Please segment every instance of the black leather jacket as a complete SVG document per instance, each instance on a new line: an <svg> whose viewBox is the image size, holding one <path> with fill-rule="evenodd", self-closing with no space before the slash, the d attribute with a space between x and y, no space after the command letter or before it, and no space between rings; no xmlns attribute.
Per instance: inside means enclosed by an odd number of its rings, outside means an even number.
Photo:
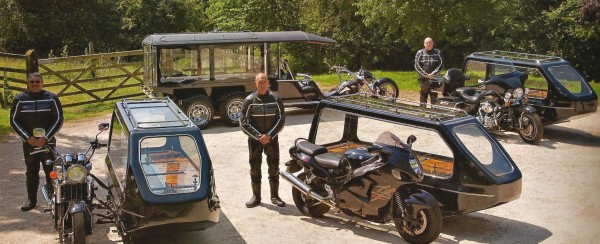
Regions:
<svg viewBox="0 0 600 244"><path fill-rule="evenodd" d="M43 128L45 131L45 137L48 142L53 141L55 135L62 127L64 118L60 102L56 94L43 90L39 93L35 94L28 92L24 92L16 96L13 102L10 112L10 125L17 135L25 142L32 135L35 128Z"/></svg>
<svg viewBox="0 0 600 244"><path fill-rule="evenodd" d="M441 51L435 48L430 51L425 50L427 49L422 49L417 52L415 56L415 69L419 75L419 79L429 79L428 74L432 73L435 75L439 74L443 68L443 63Z"/></svg>
<svg viewBox="0 0 600 244"><path fill-rule="evenodd" d="M285 117L283 104L279 97L274 94L269 90L266 94L261 96L256 91L246 97L243 103L240 119L240 126L243 132L253 139L258 140L262 134L266 134L274 139L283 128L285 121Z"/></svg>

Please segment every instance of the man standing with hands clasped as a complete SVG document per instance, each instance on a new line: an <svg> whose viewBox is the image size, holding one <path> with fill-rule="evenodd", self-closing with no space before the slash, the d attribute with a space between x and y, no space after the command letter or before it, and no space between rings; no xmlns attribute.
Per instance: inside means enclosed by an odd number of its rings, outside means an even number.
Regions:
<svg viewBox="0 0 600 244"><path fill-rule="evenodd" d="M40 73L35 72L27 75L27 91L16 96L13 102L10 113L10 124L15 133L23 140L23 150L26 168L26 181L28 200L25 204L21 206L21 211L28 211L36 207L37 201L37 191L39 184L39 171L41 163L46 176L47 188L49 192L53 192L52 183L49 174L53 170L53 165L46 165L45 161L55 159L51 152L43 152L32 155L29 154L34 150L47 144L56 142L55 135L61 128L63 124L63 116L61 104L57 96L50 92L43 90L44 81Z"/></svg>
<svg viewBox="0 0 600 244"><path fill-rule="evenodd" d="M427 37L424 41L424 48L418 51L415 56L415 69L418 73L419 76L418 80L420 88L420 102L423 104L420 106L426 106L428 94L430 96L430 100L431 104L435 104L438 95L436 92L432 92L430 86L430 79L437 75L442 71L443 67L443 62L441 52L439 49L433 48L434 42L431 37Z"/></svg>
<svg viewBox="0 0 600 244"><path fill-rule="evenodd" d="M283 104L279 97L272 93L269 89L269 81L267 77L264 73L258 73L255 78L255 83L257 90L248 96L244 100L240 117L240 126L243 132L248 135L249 156L251 183L253 195L251 199L246 203L246 207L250 208L258 206L261 201L261 170L262 156L263 152L266 153L271 194L271 203L282 208L285 204L278 195L279 181L279 145L277 136L284 127L285 117Z"/></svg>

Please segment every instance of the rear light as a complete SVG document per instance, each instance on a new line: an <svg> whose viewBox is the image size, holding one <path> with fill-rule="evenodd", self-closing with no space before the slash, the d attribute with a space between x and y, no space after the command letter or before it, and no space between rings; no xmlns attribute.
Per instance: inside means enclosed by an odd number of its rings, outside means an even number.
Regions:
<svg viewBox="0 0 600 244"><path fill-rule="evenodd" d="M311 157L308 155L301 153L300 156L300 160L304 162L304 163L308 163L310 161Z"/></svg>

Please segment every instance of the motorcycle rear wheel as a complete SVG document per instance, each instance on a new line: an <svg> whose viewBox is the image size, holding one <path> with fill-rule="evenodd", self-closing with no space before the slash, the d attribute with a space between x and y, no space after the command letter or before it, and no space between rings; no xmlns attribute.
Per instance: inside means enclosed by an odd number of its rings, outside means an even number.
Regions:
<svg viewBox="0 0 600 244"><path fill-rule="evenodd" d="M385 100L395 100L399 95L399 90L396 84L392 81L388 79L384 80L375 87L374 88L374 89L378 96L379 96Z"/></svg>
<svg viewBox="0 0 600 244"><path fill-rule="evenodd" d="M85 217L82 211L77 213L75 213L71 216L72 222L72 228L71 243L77 243L77 244L81 243L85 243L86 232L85 231Z"/></svg>
<svg viewBox="0 0 600 244"><path fill-rule="evenodd" d="M310 197L303 193L299 190L294 187L292 189L292 194L294 202L299 211L306 216L313 217L317 218L322 216L329 211L330 207L324 203L320 203L316 200ZM302 173L297 176L301 181L305 182L306 177L306 173Z"/></svg>
<svg viewBox="0 0 600 244"><path fill-rule="evenodd" d="M521 138L527 143L535 145L539 144L543 136L543 125L539 116L540 115L529 113L523 113L519 119L519 123L523 126L518 132Z"/></svg>

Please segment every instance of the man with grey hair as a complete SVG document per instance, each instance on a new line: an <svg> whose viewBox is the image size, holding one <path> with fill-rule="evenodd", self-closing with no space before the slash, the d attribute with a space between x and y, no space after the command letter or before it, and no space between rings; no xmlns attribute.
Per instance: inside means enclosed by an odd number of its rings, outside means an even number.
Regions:
<svg viewBox="0 0 600 244"><path fill-rule="evenodd" d="M437 93L431 91L430 80L440 73L443 68L443 62L441 52L439 49L433 48L434 42L432 38L428 37L424 39L424 48L418 51L415 56L415 70L417 71L419 76L418 80L420 88L420 101L424 107L427 102L428 95L430 96L430 100L431 104L435 104L437 97Z"/></svg>
<svg viewBox="0 0 600 244"><path fill-rule="evenodd" d="M37 191L39 184L39 171L41 163L46 176L46 186L51 194L53 191L52 182L49 175L53 168L53 165L46 165L45 161L49 159L54 161L54 155L50 152L45 152L29 155L35 148L39 148L48 144L56 144L55 134L61 129L64 117L59 99L56 95L43 89L44 82L41 73L34 72L27 75L27 91L16 96L13 101L10 112L10 126L23 142L23 151L26 168L26 181L28 201L20 207L22 211L28 211L36 207L37 201Z"/></svg>

